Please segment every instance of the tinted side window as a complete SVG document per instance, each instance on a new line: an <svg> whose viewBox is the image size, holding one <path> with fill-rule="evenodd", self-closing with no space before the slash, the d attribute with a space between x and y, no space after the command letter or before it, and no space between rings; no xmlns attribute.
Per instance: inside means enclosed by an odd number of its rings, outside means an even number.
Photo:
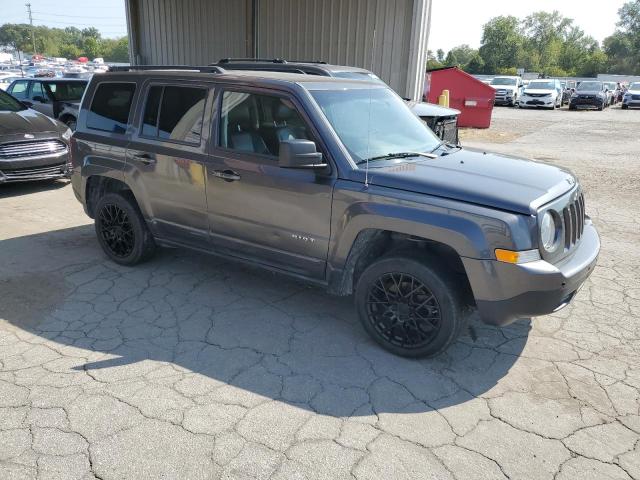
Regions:
<svg viewBox="0 0 640 480"><path fill-rule="evenodd" d="M130 112L133 97L135 90L135 84L131 83L119 83L101 83L96 90L87 117L87 128L117 133L125 133Z"/></svg>
<svg viewBox="0 0 640 480"><path fill-rule="evenodd" d="M208 89L196 87L164 86L154 86L149 89L143 120L142 134L146 136L152 136L175 141L193 144L200 144L204 111Z"/></svg>
<svg viewBox="0 0 640 480"><path fill-rule="evenodd" d="M33 82L30 94L30 98L33 99L38 96L41 97L46 100L47 97L44 91L40 82Z"/></svg>
<svg viewBox="0 0 640 480"><path fill-rule="evenodd" d="M290 100L275 96L225 91L223 96L220 126L220 146L243 152L267 155L278 156L280 143L287 140L302 139L312 139L309 129L294 105Z"/></svg>
<svg viewBox="0 0 640 480"><path fill-rule="evenodd" d="M26 99L28 83L29 82L20 80L20 81L15 81L10 92L14 97L20 100Z"/></svg>
<svg viewBox="0 0 640 480"><path fill-rule="evenodd" d="M157 131L159 107L163 89L161 86L154 86L149 89L147 97L143 119L142 131L142 135L149 136L158 136Z"/></svg>

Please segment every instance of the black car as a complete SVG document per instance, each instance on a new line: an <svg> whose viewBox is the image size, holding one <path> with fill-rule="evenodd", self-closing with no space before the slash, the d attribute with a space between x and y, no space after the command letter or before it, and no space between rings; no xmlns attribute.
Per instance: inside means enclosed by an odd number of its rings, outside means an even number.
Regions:
<svg viewBox="0 0 640 480"><path fill-rule="evenodd" d="M346 79L371 81L385 83L371 71L361 68L349 66L334 65L321 61L291 61L280 59L232 58L220 59L215 65L226 70L268 71L297 73ZM459 144L458 117L462 113L458 110L430 103L411 101L405 99L414 113L424 121L445 142L455 145Z"/></svg>
<svg viewBox="0 0 640 480"><path fill-rule="evenodd" d="M58 119L74 131L80 102L89 80L70 79L25 78L13 81L6 91L28 106L52 118Z"/></svg>
<svg viewBox="0 0 640 480"><path fill-rule="evenodd" d="M150 258L158 246L184 247L250 263L315 284L338 296L354 294L357 313L365 330L383 347L396 354L413 357L435 355L445 350L463 330L469 310L477 310L484 322L503 326L518 318L551 313L567 305L594 268L600 247L597 231L586 214L584 191L573 174L555 166L450 146L437 137L388 86L383 83L279 72L232 72L210 67L132 67L94 77L83 99L77 129L72 138L73 192L95 224L97 239L107 256L116 263L131 266Z"/></svg>
<svg viewBox="0 0 640 480"><path fill-rule="evenodd" d="M69 152L68 143L72 132L67 126L28 107L4 91L0 90L0 183L63 178L69 176L68 156Z"/></svg>
<svg viewBox="0 0 640 480"><path fill-rule="evenodd" d="M608 104L608 100L605 83L599 81L582 81L577 86L575 91L570 98L569 110L584 109L592 109L603 110Z"/></svg>

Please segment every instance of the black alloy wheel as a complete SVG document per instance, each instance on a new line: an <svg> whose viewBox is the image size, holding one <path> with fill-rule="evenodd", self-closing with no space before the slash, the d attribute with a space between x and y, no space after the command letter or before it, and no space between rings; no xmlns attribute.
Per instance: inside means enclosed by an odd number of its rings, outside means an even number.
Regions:
<svg viewBox="0 0 640 480"><path fill-rule="evenodd" d="M368 320L381 337L391 344L406 349L414 349L427 346L436 336L442 324L442 320L439 303L429 288L414 276L402 273L386 273L370 286L367 301Z"/></svg>
<svg viewBox="0 0 640 480"><path fill-rule="evenodd" d="M125 258L132 254L135 244L135 240L132 223L127 213L117 205L113 204L104 204L99 212L101 227L101 235L105 245L113 255L119 258Z"/></svg>
<svg viewBox="0 0 640 480"><path fill-rule="evenodd" d="M464 288L458 278L452 275L451 268L438 259L419 251L399 252L381 258L367 267L358 278L354 297L357 313L364 328L371 337L385 349L397 355L414 358L435 356L447 349L455 341L466 322L462 292Z"/></svg>

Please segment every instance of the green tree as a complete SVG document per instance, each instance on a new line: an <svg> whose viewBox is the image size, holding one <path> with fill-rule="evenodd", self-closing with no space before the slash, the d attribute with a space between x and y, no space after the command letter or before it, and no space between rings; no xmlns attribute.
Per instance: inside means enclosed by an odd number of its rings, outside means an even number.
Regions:
<svg viewBox="0 0 640 480"><path fill-rule="evenodd" d="M457 66L461 68L465 69L471 60L478 52L476 49L474 49L468 45L465 44L455 47L449 51L447 55L444 63L448 66Z"/></svg>
<svg viewBox="0 0 640 480"><path fill-rule="evenodd" d="M616 32L604 40L604 50L608 58L608 70L613 73L632 74L640 74L640 0L634 0L624 4L618 11L619 19Z"/></svg>
<svg viewBox="0 0 640 480"><path fill-rule="evenodd" d="M485 73L494 73L503 68L509 68L517 66L522 55L524 43L524 38L519 27L519 20L513 16L501 16L491 19L483 28L483 34L479 53L483 60Z"/></svg>
<svg viewBox="0 0 640 480"><path fill-rule="evenodd" d="M440 48L436 52L436 58L439 63L444 63L445 59L445 54L444 50Z"/></svg>

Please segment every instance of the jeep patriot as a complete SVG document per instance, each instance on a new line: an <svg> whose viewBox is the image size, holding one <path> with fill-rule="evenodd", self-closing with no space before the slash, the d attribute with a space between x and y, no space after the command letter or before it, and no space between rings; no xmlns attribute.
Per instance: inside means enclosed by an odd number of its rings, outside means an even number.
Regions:
<svg viewBox="0 0 640 480"><path fill-rule="evenodd" d="M71 143L73 191L89 216L95 219L96 237L109 259L126 266L148 260L159 246L186 247L244 261L319 285L336 295L354 295L356 311L364 328L381 346L398 355L420 357L437 355L453 343L474 308L488 324L505 325L519 318L549 314L567 305L595 267L600 245L598 234L585 211L585 196L579 183L569 171L549 165L451 146L441 142L390 88L378 82L274 72L226 71L219 67L145 67L127 67L93 77L85 94Z"/></svg>

